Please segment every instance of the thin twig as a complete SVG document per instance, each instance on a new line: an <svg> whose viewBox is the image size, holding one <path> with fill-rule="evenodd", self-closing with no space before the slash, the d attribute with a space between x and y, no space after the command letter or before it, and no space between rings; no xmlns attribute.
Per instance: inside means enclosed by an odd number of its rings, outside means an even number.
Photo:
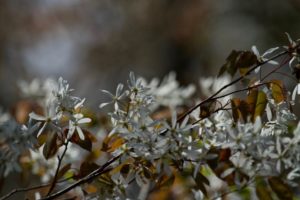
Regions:
<svg viewBox="0 0 300 200"><path fill-rule="evenodd" d="M41 199L42 200L49 200L54 199L66 193L76 187L88 182L92 180L98 176L106 172L107 172L107 167L111 165L114 162L121 157L122 153L121 155L114 157L108 161L103 165L99 168L89 174L83 178L77 181L71 185L51 195L49 195Z"/></svg>
<svg viewBox="0 0 300 200"><path fill-rule="evenodd" d="M227 84L222 87L215 93L209 97L204 100L193 107L191 108L186 112L178 118L177 122L178 122L182 121L185 117L191 113L196 109L202 105L210 101L224 90L229 87L240 81L246 76L248 75L256 69L261 66L267 63L272 60L277 59L277 58L289 53L291 51L287 50L285 51L283 51L268 59L263 62L259 63L248 70L245 75L241 76L240 76L231 82ZM298 48L298 45L297 47L294 48Z"/></svg>
<svg viewBox="0 0 300 200"><path fill-rule="evenodd" d="M21 192L25 192L33 190L36 190L41 188L50 186L50 183L46 183L48 184L44 184L36 186L28 187L24 188L20 188L14 189L10 192L0 198L0 200L5 200L17 193ZM69 180L75 177L70 177L68 178L67 178L57 182L57 183L61 183Z"/></svg>
<svg viewBox="0 0 300 200"><path fill-rule="evenodd" d="M288 56L288 59L283 60L281 64L277 67L272 70L268 73L262 78L259 80L263 81L264 80L271 75L281 68L288 62L289 62L290 58Z"/></svg>
<svg viewBox="0 0 300 200"><path fill-rule="evenodd" d="M55 187L58 177L59 172L62 162L63 159L67 151L69 142L71 140L67 140L67 142L65 144L65 148L62 154L62 155L57 157L58 159L58 163L54 177L49 190L47 194L47 196L50 195L50 194Z"/></svg>

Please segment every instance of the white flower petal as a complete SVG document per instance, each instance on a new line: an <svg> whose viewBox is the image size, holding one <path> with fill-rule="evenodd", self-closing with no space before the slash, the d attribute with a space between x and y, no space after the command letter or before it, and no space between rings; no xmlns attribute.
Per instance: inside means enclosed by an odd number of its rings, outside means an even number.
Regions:
<svg viewBox="0 0 300 200"><path fill-rule="evenodd" d="M292 63L293 65L293 63L296 59L295 55L293 58L292 56L292 58L289 62L289 66L292 71L293 71Z"/></svg>
<svg viewBox="0 0 300 200"><path fill-rule="evenodd" d="M78 126L76 126L76 129L80 139L83 140L85 139L84 133L83 133L82 129Z"/></svg>
<svg viewBox="0 0 300 200"><path fill-rule="evenodd" d="M257 57L258 58L260 58L260 54L256 46L254 44L251 49L253 52Z"/></svg>
<svg viewBox="0 0 300 200"><path fill-rule="evenodd" d="M275 48L271 48L266 51L262 56L263 57L274 52L275 51L279 49L279 47L273 47Z"/></svg>
<svg viewBox="0 0 300 200"><path fill-rule="evenodd" d="M124 86L123 84L118 84L116 92L116 97L119 97L120 96Z"/></svg>
<svg viewBox="0 0 300 200"><path fill-rule="evenodd" d="M222 178L224 178L231 174L235 169L236 168L228 168L230 169L226 169L221 175Z"/></svg>
<svg viewBox="0 0 300 200"><path fill-rule="evenodd" d="M110 102L106 102L108 103L101 103L99 106L99 108L102 108L112 103Z"/></svg>
<svg viewBox="0 0 300 200"><path fill-rule="evenodd" d="M110 92L106 90L101 90L102 92L106 94L112 98L115 96Z"/></svg>
<svg viewBox="0 0 300 200"><path fill-rule="evenodd" d="M75 114L72 116L77 119L79 119L83 118L83 114L79 113Z"/></svg>
<svg viewBox="0 0 300 200"><path fill-rule="evenodd" d="M76 104L74 108L77 109L83 106L84 101L85 103L85 98L82 100L77 104Z"/></svg>
<svg viewBox="0 0 300 200"><path fill-rule="evenodd" d="M78 120L77 124L78 122L78 124L89 123L92 121L90 118L83 118L79 120Z"/></svg>
<svg viewBox="0 0 300 200"><path fill-rule="evenodd" d="M260 72L261 68L261 66L260 66L256 68L255 71L256 74Z"/></svg>
<svg viewBox="0 0 300 200"><path fill-rule="evenodd" d="M32 111L29 115L30 118L38 121L45 121L46 119L46 117L39 115L33 112Z"/></svg>
<svg viewBox="0 0 300 200"><path fill-rule="evenodd" d="M266 107L267 118L269 122L270 120L271 122L273 115L272 117L272 113L269 103L268 103Z"/></svg>
<svg viewBox="0 0 300 200"><path fill-rule="evenodd" d="M45 122L42 127L39 131L37 135L38 138L42 133L46 127L47 123L48 122Z"/></svg>
<svg viewBox="0 0 300 200"><path fill-rule="evenodd" d="M299 94L299 87L300 89L299 84L297 84L293 91L292 96L292 101L294 102L296 98L296 95Z"/></svg>
<svg viewBox="0 0 300 200"><path fill-rule="evenodd" d="M268 63L272 65L279 65L279 63L277 61L271 60L266 63Z"/></svg>

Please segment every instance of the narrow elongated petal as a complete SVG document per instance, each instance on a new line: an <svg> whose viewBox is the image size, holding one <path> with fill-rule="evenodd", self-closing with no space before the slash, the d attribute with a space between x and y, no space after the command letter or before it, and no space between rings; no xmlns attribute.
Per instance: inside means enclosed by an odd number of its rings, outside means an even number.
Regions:
<svg viewBox="0 0 300 200"><path fill-rule="evenodd" d="M39 131L37 135L37 137L39 137L45 129L47 124L46 122L45 122L42 127Z"/></svg>
<svg viewBox="0 0 300 200"><path fill-rule="evenodd" d="M30 118L38 121L45 121L46 119L46 117L39 115L33 112L32 111L29 115Z"/></svg>
<svg viewBox="0 0 300 200"><path fill-rule="evenodd" d="M68 138L71 138L74 132L76 127L74 125L72 121L69 121L69 125Z"/></svg>
<svg viewBox="0 0 300 200"><path fill-rule="evenodd" d="M73 118L79 119L83 118L83 114L79 113L72 115L75 117Z"/></svg>
<svg viewBox="0 0 300 200"><path fill-rule="evenodd" d="M262 56L263 57L274 52L275 51L279 49L279 47L273 47L275 48L271 48L266 51Z"/></svg>
<svg viewBox="0 0 300 200"><path fill-rule="evenodd" d="M258 67L254 70L256 74L260 72L261 68L260 66Z"/></svg>
<svg viewBox="0 0 300 200"><path fill-rule="evenodd" d="M99 107L100 108L102 108L112 103L110 102L106 102L108 103L101 103Z"/></svg>
<svg viewBox="0 0 300 200"><path fill-rule="evenodd" d="M118 84L116 92L116 97L119 97L120 96L124 86L123 84Z"/></svg>
<svg viewBox="0 0 300 200"><path fill-rule="evenodd" d="M279 65L279 63L277 61L271 60L267 62L270 64L273 65Z"/></svg>
<svg viewBox="0 0 300 200"><path fill-rule="evenodd" d="M293 71L293 67L292 66L293 63L296 59L296 57L293 57L289 62L289 66L292 71Z"/></svg>
<svg viewBox="0 0 300 200"><path fill-rule="evenodd" d="M173 111L172 114L172 128L175 128L177 123L177 115L176 111Z"/></svg>
<svg viewBox="0 0 300 200"><path fill-rule="evenodd" d="M106 90L102 90L100 91L106 94L112 98L115 96L110 92Z"/></svg>
<svg viewBox="0 0 300 200"><path fill-rule="evenodd" d="M80 124L89 123L91 122L91 119L89 118L83 118L77 121L79 122L76 123Z"/></svg>
<svg viewBox="0 0 300 200"><path fill-rule="evenodd" d="M259 58L260 56L260 54L256 46L254 44L251 49L255 55Z"/></svg>
<svg viewBox="0 0 300 200"><path fill-rule="evenodd" d="M299 94L299 84L297 84L293 91L292 96L292 101L294 102L296 98L296 95Z"/></svg>
<svg viewBox="0 0 300 200"><path fill-rule="evenodd" d="M76 104L74 108L77 109L83 106L84 101L85 103L85 98L82 100L77 104Z"/></svg>
<svg viewBox="0 0 300 200"><path fill-rule="evenodd" d="M82 129L78 126L76 126L76 129L80 139L83 140L85 139L84 133L83 133Z"/></svg>

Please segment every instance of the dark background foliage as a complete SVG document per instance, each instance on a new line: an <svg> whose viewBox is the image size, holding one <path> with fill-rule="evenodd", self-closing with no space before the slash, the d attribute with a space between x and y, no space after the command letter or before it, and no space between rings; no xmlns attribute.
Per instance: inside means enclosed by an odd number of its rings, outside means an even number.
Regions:
<svg viewBox="0 0 300 200"><path fill-rule="evenodd" d="M0 89L1 93L0 104L4 106L11 106L18 98L17 80L23 79L30 80L35 77L41 78L62 76L68 79L79 95L87 97L90 105L96 107L101 100L101 93L94 92L101 88L110 90L115 87L117 83L125 80L130 70L149 78L155 76L161 77L172 70L177 72L179 80L183 84L192 82L197 83L199 76L214 75L232 49L249 49L255 44L261 52L270 47L287 43L283 32L289 32L293 38L299 37L300 27L300 0L292 0L241 1L235 0L220 1L198 0L150 0L116 1L106 0L92 0L88 1L74 0L53 0L49 1L29 0L5 0L0 2Z"/></svg>

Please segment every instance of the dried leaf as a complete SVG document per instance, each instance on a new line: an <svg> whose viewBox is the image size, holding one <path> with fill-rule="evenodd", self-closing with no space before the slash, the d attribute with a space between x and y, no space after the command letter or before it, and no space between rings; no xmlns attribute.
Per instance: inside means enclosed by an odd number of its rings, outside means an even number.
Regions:
<svg viewBox="0 0 300 200"><path fill-rule="evenodd" d="M49 160L48 159L54 156L57 152L59 148L59 145L57 145L57 139L58 137L56 133L54 132L49 132L47 136L47 139L43 149L43 154L45 158L45 159Z"/></svg>
<svg viewBox="0 0 300 200"><path fill-rule="evenodd" d="M269 89L271 90L272 94L272 96L277 104L282 102L282 101L286 100L286 90L282 82L283 81L277 80L272 80L270 84L269 85Z"/></svg>
<svg viewBox="0 0 300 200"><path fill-rule="evenodd" d="M257 63L257 58L252 51L237 51L233 50L228 57L227 56L226 62L221 68L219 72L218 77L225 73L226 72L230 74L232 76L234 76L238 69L239 69L240 74L243 76L247 75L248 72L250 67L255 64Z"/></svg>
<svg viewBox="0 0 300 200"><path fill-rule="evenodd" d="M99 168L100 166L95 163L85 162L83 162L80 167L80 170L78 176L77 174L77 178L85 177L87 175Z"/></svg>
<svg viewBox="0 0 300 200"><path fill-rule="evenodd" d="M116 135L111 135L113 136L107 137L105 138L102 145L102 149L101 150L105 152L112 152L118 148L124 143L124 139Z"/></svg>
<svg viewBox="0 0 300 200"><path fill-rule="evenodd" d="M96 141L96 139L89 131L82 129L83 133L85 137L84 136L84 140L81 140L79 136L76 132L78 130L75 130L75 132L72 136L70 140L73 143L78 145L82 148L86 150L91 152L92 148L92 142Z"/></svg>
<svg viewBox="0 0 300 200"><path fill-rule="evenodd" d="M71 167L71 164L69 163L65 165L59 170L57 178L58 179L62 178L68 171Z"/></svg>
<svg viewBox="0 0 300 200"><path fill-rule="evenodd" d="M210 101L200 106L200 118L203 119L209 117L211 114L212 113L215 111L216 105L216 101Z"/></svg>

